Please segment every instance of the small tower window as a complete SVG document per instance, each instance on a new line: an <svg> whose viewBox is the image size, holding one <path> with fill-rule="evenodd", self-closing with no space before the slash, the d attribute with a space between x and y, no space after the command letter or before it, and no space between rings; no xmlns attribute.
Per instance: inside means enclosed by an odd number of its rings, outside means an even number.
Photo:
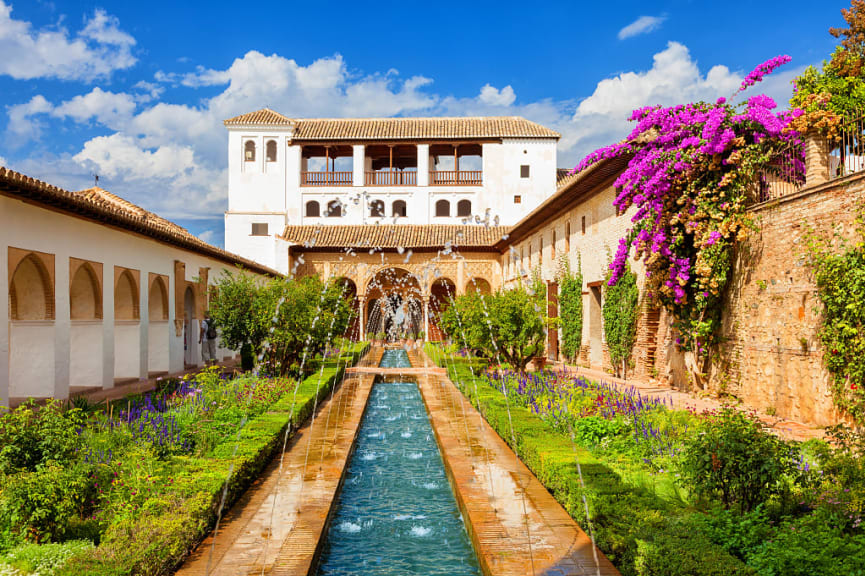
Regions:
<svg viewBox="0 0 865 576"><path fill-rule="evenodd" d="M385 217L385 206L383 200L375 200L370 203L370 217Z"/></svg>
<svg viewBox="0 0 865 576"><path fill-rule="evenodd" d="M530 166L528 165L521 165L520 170L520 174L521 178L529 178L530 176Z"/></svg>
<svg viewBox="0 0 865 576"><path fill-rule="evenodd" d="M586 233L586 218L587 217L583 216L581 218L581 231L584 236Z"/></svg>
<svg viewBox="0 0 865 576"><path fill-rule="evenodd" d="M514 198L514 204L521 204L521 195L515 195Z"/></svg>
<svg viewBox="0 0 865 576"><path fill-rule="evenodd" d="M338 200L334 200L328 203L328 207L327 216L330 217L342 217L342 205Z"/></svg>
<svg viewBox="0 0 865 576"><path fill-rule="evenodd" d="M470 200L462 200L457 203L457 217L466 217L471 216L472 209Z"/></svg>
<svg viewBox="0 0 865 576"><path fill-rule="evenodd" d="M275 162L277 159L277 142L274 140L268 140L266 146L266 160L269 162Z"/></svg>
<svg viewBox="0 0 865 576"><path fill-rule="evenodd" d="M251 235L256 236L268 236L268 223L252 223Z"/></svg>
<svg viewBox="0 0 865 576"><path fill-rule="evenodd" d="M438 200L435 205L435 217L450 217L450 202L447 200Z"/></svg>
<svg viewBox="0 0 865 576"><path fill-rule="evenodd" d="M305 213L306 217L320 217L320 207L319 202L315 201L310 201L306 203L306 211Z"/></svg>
<svg viewBox="0 0 865 576"><path fill-rule="evenodd" d="M246 162L254 162L255 160L256 149L255 142L251 140L246 140L244 147L244 158Z"/></svg>
<svg viewBox="0 0 865 576"><path fill-rule="evenodd" d="M392 216L397 217L407 217L407 206L405 201L401 200L393 201L392 210Z"/></svg>

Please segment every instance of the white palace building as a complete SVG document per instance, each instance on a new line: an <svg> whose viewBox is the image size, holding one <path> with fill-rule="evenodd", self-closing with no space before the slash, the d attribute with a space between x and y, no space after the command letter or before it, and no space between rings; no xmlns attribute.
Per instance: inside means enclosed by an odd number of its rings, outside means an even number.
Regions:
<svg viewBox="0 0 865 576"><path fill-rule="evenodd" d="M388 224L409 225L453 225L488 218L491 225L511 226L519 221L557 189L556 150L559 133L519 117L403 118L351 119L291 119L267 108L225 120L228 131L229 203L225 218L225 249L287 274L287 248L280 237L287 226Z"/></svg>

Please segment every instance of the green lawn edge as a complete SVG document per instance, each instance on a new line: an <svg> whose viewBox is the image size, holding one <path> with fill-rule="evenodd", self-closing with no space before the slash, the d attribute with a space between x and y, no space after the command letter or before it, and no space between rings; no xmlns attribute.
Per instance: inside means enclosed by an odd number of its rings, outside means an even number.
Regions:
<svg viewBox="0 0 865 576"><path fill-rule="evenodd" d="M754 575L753 570L700 533L690 520L694 512L668 503L641 487L628 484L605 462L582 446L572 443L569 437L550 428L540 417L523 407L511 405L509 418L505 397L487 384L482 374L485 362L472 359L446 355L438 345L428 343L424 349L436 364L447 369L450 378L467 398L479 409L486 420L578 524L589 532L583 500L584 493L589 507L596 544L625 576L711 576ZM582 489L576 463L578 458L586 490ZM513 441L509 422L513 422Z"/></svg>
<svg viewBox="0 0 865 576"><path fill-rule="evenodd" d="M273 404L268 411L249 421L238 434L228 437L216 447L210 457L178 457L174 460L183 466L184 474L175 479L173 493L177 501L152 502L134 522L107 533L99 546L73 557L54 573L58 576L117 576L134 575L155 576L172 573L215 526L219 506L225 492L225 511L235 502L259 475L281 448L287 425L291 424L293 431L310 416L317 401L321 401L342 378L346 368L355 364L369 349L369 343L360 342L334 359L326 360L320 369L302 381L297 390L294 414L290 421L294 395L290 392Z"/></svg>

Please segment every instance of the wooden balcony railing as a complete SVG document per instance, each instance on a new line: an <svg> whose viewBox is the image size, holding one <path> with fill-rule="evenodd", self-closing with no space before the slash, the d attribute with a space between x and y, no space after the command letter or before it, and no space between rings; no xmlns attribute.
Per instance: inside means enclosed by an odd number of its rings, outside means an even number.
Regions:
<svg viewBox="0 0 865 576"><path fill-rule="evenodd" d="M458 171L437 171L430 171L429 185L472 185L477 186L482 185L482 171L466 171L462 170Z"/></svg>
<svg viewBox="0 0 865 576"><path fill-rule="evenodd" d="M417 186L417 171L366 171L365 176L365 186Z"/></svg>
<svg viewBox="0 0 865 576"><path fill-rule="evenodd" d="M325 172L301 172L301 186L351 186L353 183L353 171L327 171Z"/></svg>

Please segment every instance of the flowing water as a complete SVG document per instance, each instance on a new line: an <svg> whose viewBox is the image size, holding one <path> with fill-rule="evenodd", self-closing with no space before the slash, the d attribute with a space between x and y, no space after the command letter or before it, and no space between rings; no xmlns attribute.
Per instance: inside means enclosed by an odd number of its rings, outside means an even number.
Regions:
<svg viewBox="0 0 865 576"><path fill-rule="evenodd" d="M359 432L357 442L325 541L317 573L321 575L421 575L480 575L479 566L449 484L423 401L416 383L404 381L379 381L373 387ZM382 360L381 367L410 367L405 350L387 350Z"/></svg>

